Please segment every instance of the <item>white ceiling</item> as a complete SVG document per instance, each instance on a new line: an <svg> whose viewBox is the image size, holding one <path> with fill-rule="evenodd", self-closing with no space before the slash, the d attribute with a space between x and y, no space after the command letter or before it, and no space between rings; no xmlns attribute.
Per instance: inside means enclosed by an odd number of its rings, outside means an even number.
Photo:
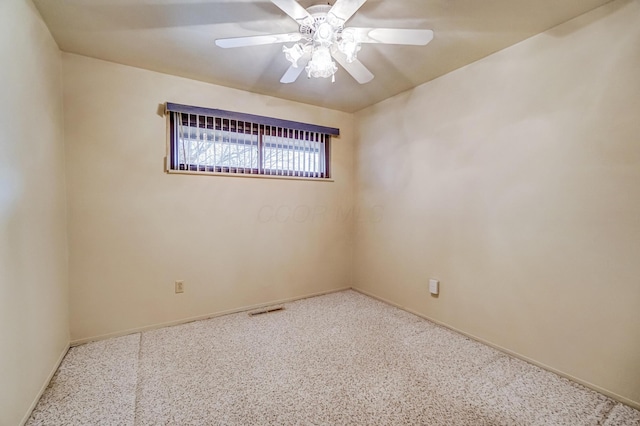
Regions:
<svg viewBox="0 0 640 426"><path fill-rule="evenodd" d="M344 111L353 112L409 89L523 40L606 3L611 0L368 0L349 22L347 26L402 28L423 28L435 30L434 40L426 46L364 45L358 57L375 75L374 80L364 85L357 84L342 68L336 74L336 82L332 84L330 79L307 79L304 74L293 84L285 85L278 82L289 65L282 52L282 44L229 49L220 49L213 44L216 38L232 37L297 31L297 24L267 0L34 0L61 50L119 63ZM320 3L316 0L299 0L300 4L305 7Z"/></svg>

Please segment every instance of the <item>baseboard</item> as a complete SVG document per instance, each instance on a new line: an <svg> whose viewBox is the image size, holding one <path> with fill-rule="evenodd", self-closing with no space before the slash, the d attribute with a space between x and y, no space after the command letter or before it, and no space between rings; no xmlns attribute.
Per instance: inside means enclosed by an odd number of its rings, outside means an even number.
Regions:
<svg viewBox="0 0 640 426"><path fill-rule="evenodd" d="M91 337L72 340L70 344L72 347L91 342L98 341L121 336L153 330L161 328L183 324L195 321L204 320L226 315L238 313L266 307L272 305L292 302L309 298L343 291L351 289L351 286L335 289L282 299L251 305L243 306L238 308L207 314L160 323L120 331Z"/></svg>
<svg viewBox="0 0 640 426"><path fill-rule="evenodd" d="M30 417L33 411L49 384L51 380L57 371L64 358L68 351L70 347L70 343L67 344L54 365L47 378L40 389L38 393L31 404L25 415L19 424L20 426L24 426Z"/></svg>
<svg viewBox="0 0 640 426"><path fill-rule="evenodd" d="M425 319L439 325L456 332L511 356L517 358L568 379L605 395L619 402L627 405L635 409L640 410L640 402L632 400L594 384L576 377L518 353L459 329L448 324L398 304L385 298L365 290L354 287L352 287L353 290L383 302Z"/></svg>

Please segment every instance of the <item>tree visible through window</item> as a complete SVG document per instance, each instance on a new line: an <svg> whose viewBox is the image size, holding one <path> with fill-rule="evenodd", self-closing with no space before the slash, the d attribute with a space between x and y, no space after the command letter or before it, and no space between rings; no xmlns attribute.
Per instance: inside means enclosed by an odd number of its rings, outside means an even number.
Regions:
<svg viewBox="0 0 640 426"><path fill-rule="evenodd" d="M169 170L210 173L270 175L315 178L329 178L329 150L331 134L338 135L340 130L330 128L251 115L167 103L167 110L170 115Z"/></svg>

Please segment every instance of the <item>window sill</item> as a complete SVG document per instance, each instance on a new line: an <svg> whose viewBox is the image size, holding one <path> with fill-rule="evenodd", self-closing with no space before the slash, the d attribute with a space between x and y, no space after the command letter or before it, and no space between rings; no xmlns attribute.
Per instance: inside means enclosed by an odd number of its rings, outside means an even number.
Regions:
<svg viewBox="0 0 640 426"><path fill-rule="evenodd" d="M229 173L209 172L205 172L181 170L166 170L166 173L171 174L177 174L188 175L228 177L247 178L264 178L269 179L292 180L304 181L323 182L334 182L334 179L330 178L316 178L292 176L269 175L257 174Z"/></svg>

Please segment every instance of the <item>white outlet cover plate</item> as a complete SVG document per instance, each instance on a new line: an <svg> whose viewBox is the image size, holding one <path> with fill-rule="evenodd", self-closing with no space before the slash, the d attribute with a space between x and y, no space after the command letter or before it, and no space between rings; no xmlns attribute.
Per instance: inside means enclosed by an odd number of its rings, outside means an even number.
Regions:
<svg viewBox="0 0 640 426"><path fill-rule="evenodd" d="M435 295L439 294L439 281L435 279L430 279L429 282L429 289L430 293Z"/></svg>

